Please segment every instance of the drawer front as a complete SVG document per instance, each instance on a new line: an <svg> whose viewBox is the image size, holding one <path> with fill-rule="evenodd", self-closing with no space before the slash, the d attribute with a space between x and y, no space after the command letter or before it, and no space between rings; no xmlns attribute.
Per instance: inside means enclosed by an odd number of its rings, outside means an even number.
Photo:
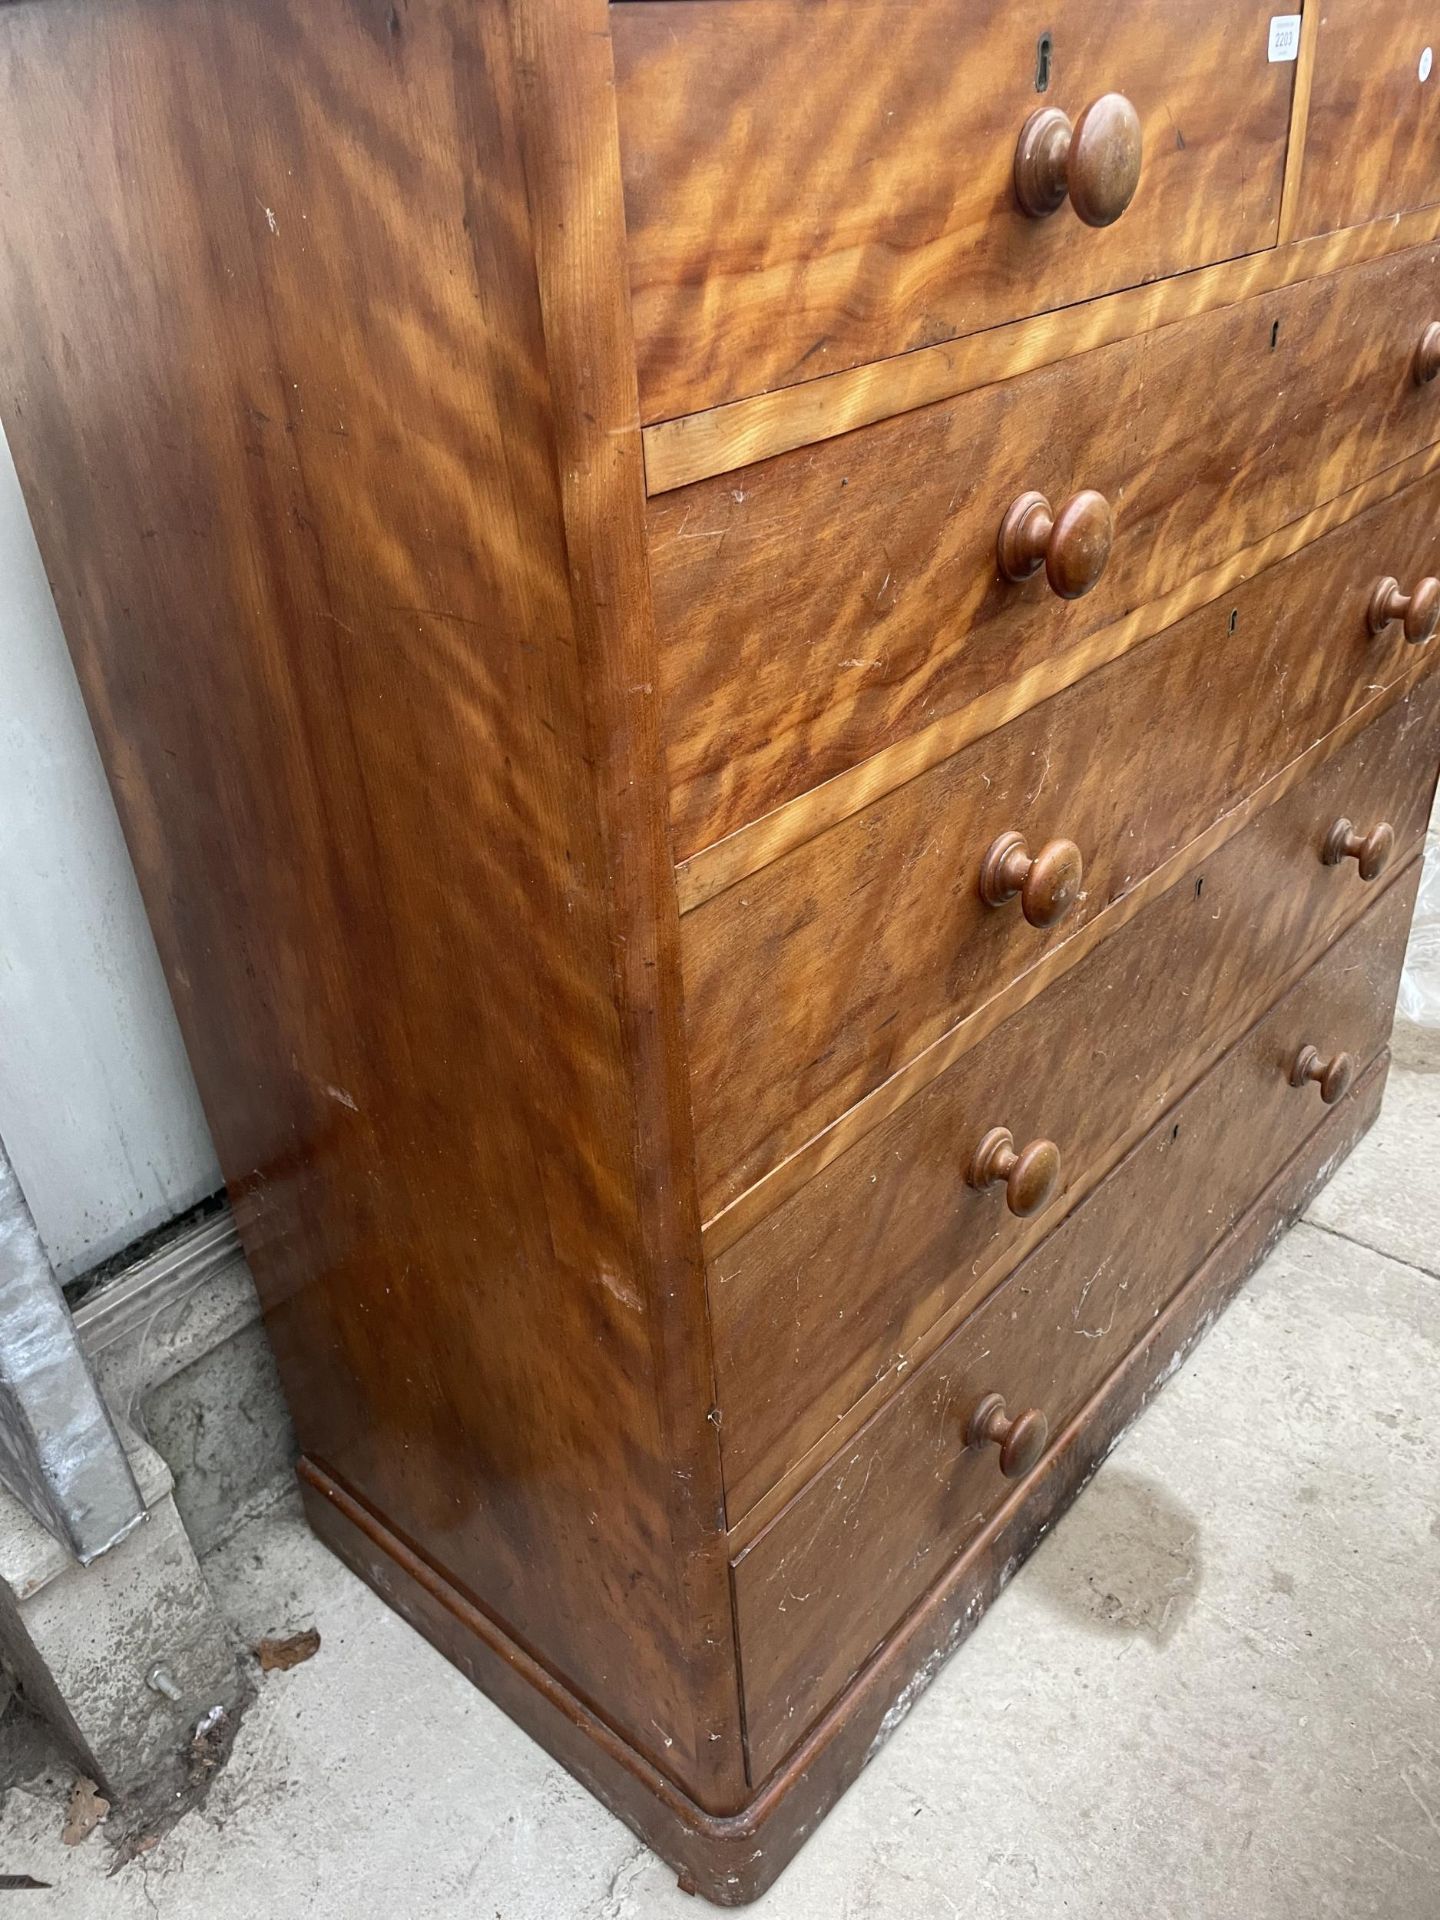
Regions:
<svg viewBox="0 0 1440 1920"><path fill-rule="evenodd" d="M736 1561L734 1575L752 1778L764 1778L1011 1491L994 1445L967 1445L967 1428L984 1396L998 1393L1011 1416L1037 1408L1056 1438L1189 1276L1302 1144L1327 1111L1313 1087L1292 1088L1289 1067L1304 1045L1349 1049L1360 1068L1385 1045L1418 871L1417 863L1364 920L1146 1137L1087 1202L983 1304Z"/></svg>
<svg viewBox="0 0 1440 1920"><path fill-rule="evenodd" d="M647 420L667 418L1272 245L1277 234L1294 67L1267 61L1269 4L1224 0L1182 11L1163 0L1052 0L1042 11L997 0L628 0L611 8L642 409ZM1093 131L1076 145L1072 196L1055 212L1033 218L1020 209L1014 181L1019 136L1036 110L1052 107L1075 122L1090 103L1118 91L1141 121L1140 180L1127 210L1109 226L1084 225L1073 208L1106 214L1093 197ZM1051 33L1047 90L1037 93L1040 37Z"/></svg>
<svg viewBox="0 0 1440 1920"><path fill-rule="evenodd" d="M1392 825L1400 850L1422 840L1440 742L1440 677L1435 674L1107 941L799 1187L792 1197L710 1261L709 1285L728 1510L734 1522L942 1318L994 1283L1206 1067L1371 900L1354 860L1326 867L1318 856L1328 829L1337 818ZM969 1160L985 1133L1001 1125L1020 1143L1047 1138L1059 1147L1063 1181L1056 1201L1036 1218L1017 1218L998 1187L977 1191L965 1180Z"/></svg>
<svg viewBox="0 0 1440 1920"><path fill-rule="evenodd" d="M1432 482L1343 528L760 870L684 917L681 936L699 1169L707 1217L1054 949L1416 662L1399 624L1371 636L1365 611L1378 574L1440 574L1440 482ZM986 853L1007 833L1020 833L1032 855L1059 838L1075 843L1084 861L1083 890L1058 925L1030 925L1023 898L988 906L980 893ZM1031 893L1032 914L1051 904Z"/></svg>
<svg viewBox="0 0 1440 1920"><path fill-rule="evenodd" d="M1241 303L650 501L649 530L675 846L682 859L896 742L1018 681L1315 508L1440 439L1440 381L1418 387L1412 375L1419 338L1440 315L1440 248L1428 247ZM1083 489L1099 490L1114 510L1114 546L1100 582L1080 600L1058 599L1043 570L1021 584L1000 579L996 537L1011 501L1037 490L1057 509Z"/></svg>
<svg viewBox="0 0 1440 1920"><path fill-rule="evenodd" d="M1440 200L1440 170L1436 158L1440 132L1440 16L1431 0L1325 0L1306 21L1305 31L1318 33L1302 174L1297 234L1317 234L1429 206Z"/></svg>

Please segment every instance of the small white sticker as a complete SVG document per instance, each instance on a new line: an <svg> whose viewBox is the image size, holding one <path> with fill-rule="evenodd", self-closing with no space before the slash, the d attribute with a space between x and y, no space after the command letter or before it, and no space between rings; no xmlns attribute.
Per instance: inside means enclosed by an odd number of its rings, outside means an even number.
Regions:
<svg viewBox="0 0 1440 1920"><path fill-rule="evenodd" d="M1301 24L1301 16L1297 14L1272 16L1269 27L1269 44L1268 59L1272 63L1297 61Z"/></svg>
<svg viewBox="0 0 1440 1920"><path fill-rule="evenodd" d="M1428 46L1422 51L1417 74L1422 85L1430 78L1434 62L1433 49Z"/></svg>

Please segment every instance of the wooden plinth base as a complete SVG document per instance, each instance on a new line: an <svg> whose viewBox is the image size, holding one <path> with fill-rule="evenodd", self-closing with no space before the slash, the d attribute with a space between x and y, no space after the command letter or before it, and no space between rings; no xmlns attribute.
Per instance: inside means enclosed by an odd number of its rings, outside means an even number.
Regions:
<svg viewBox="0 0 1440 1920"><path fill-rule="evenodd" d="M1122 1434L1206 1331L1283 1231L1368 1129L1378 1111L1389 1063L1384 1054L1200 1267L1135 1349L1062 1433L1047 1458L882 1646L800 1746L740 1813L722 1819L701 1810L313 1463L303 1459L299 1469L309 1518L319 1536L363 1579L678 1871L684 1884L720 1905L744 1905L768 1887L902 1719L1026 1557L1080 1492Z"/></svg>

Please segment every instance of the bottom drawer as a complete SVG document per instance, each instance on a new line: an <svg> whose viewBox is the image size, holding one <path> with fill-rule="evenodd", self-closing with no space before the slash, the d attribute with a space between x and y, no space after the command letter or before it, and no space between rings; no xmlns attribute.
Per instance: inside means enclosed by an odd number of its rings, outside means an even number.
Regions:
<svg viewBox="0 0 1440 1920"><path fill-rule="evenodd" d="M1012 1490L1001 1464L1018 1477L1042 1456L1045 1430L1058 1435L1193 1271L1318 1125L1326 1109L1314 1082L1292 1085L1292 1070L1305 1047L1317 1049L1316 1071L1343 1051L1358 1073L1385 1045L1420 870L1413 859L1376 904L1135 1148L1104 1183L967 1319L911 1380L745 1549L733 1566L752 1781L765 1777ZM1017 1418L1005 1446L970 1437L977 1411L993 1395ZM1345 1075L1338 1069L1325 1081L1324 1093L1339 1099Z"/></svg>

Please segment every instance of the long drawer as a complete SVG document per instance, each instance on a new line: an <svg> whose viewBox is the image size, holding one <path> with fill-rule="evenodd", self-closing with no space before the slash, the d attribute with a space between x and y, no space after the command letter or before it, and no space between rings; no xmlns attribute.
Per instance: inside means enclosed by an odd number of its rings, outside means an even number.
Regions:
<svg viewBox="0 0 1440 1920"><path fill-rule="evenodd" d="M1440 440L1440 381L1417 386L1414 355L1427 326L1440 318L1440 248L1426 247L1201 316L651 501L649 535L676 854L683 859L916 732L1021 683L1329 501ZM996 538L1011 502L1037 490L1057 513L1085 489L1103 494L1114 515L1114 545L1098 585L1073 602L1056 597L1044 568L1024 583L998 577Z"/></svg>
<svg viewBox="0 0 1440 1920"><path fill-rule="evenodd" d="M1027 1006L1002 1022L894 1111L857 1136L772 1212L710 1260L709 1287L727 1501L733 1523L878 1382L896 1376L913 1344L943 1316L996 1282L1115 1159L1364 907L1371 896L1354 860L1327 867L1320 855L1333 822L1348 817L1365 831L1388 823L1402 851L1423 838L1440 744L1440 675L1430 674L1416 693L1402 701ZM988 1131L1004 1126L1018 1145L1045 1138L1058 1147L1063 1179L1058 1195L1038 1217L1017 1216L1001 1188L974 1189L966 1179L971 1156Z"/></svg>
<svg viewBox="0 0 1440 1920"><path fill-rule="evenodd" d="M1261 0L1218 0L1184 11L1162 0L1048 0L1044 13L1003 0L643 0L611 7L631 273L644 418L666 418L1267 246L1276 240L1294 68L1267 59L1270 7ZM1047 108L1075 125L1065 206L1027 216L1014 190L1017 145L1031 115ZM1083 110L1118 91L1138 118L1139 172L1124 179L1134 198L1116 219L1118 179L1099 180L1097 142L1126 138L1127 108L1106 127Z"/></svg>
<svg viewBox="0 0 1440 1920"><path fill-rule="evenodd" d="M1365 613L1378 573L1440 572L1440 480L1350 524L740 882L683 918L682 944L699 1170L709 1217L937 1038L1051 952L1416 661L1399 623L1372 637ZM990 906L980 891L987 853L1004 834L1019 834L1033 857L1054 840L1073 841L1084 862L1083 882L1058 923L1032 926L1068 897L1044 881L1053 859L1021 897Z"/></svg>
<svg viewBox="0 0 1440 1920"><path fill-rule="evenodd" d="M1312 1085L1292 1086L1290 1069L1302 1049L1349 1050L1358 1069L1381 1052L1387 1035L1418 873L1418 862L1174 1111L1167 1114L1087 1202L941 1347L905 1387L742 1553L733 1567L752 1777L766 1775L1012 1490L997 1446L974 1437L972 1423L988 1396L999 1395L1005 1420L1017 1421L1005 1469L1023 1474L1046 1441L1037 1413L1056 1437L1188 1277L1316 1127L1326 1110Z"/></svg>

